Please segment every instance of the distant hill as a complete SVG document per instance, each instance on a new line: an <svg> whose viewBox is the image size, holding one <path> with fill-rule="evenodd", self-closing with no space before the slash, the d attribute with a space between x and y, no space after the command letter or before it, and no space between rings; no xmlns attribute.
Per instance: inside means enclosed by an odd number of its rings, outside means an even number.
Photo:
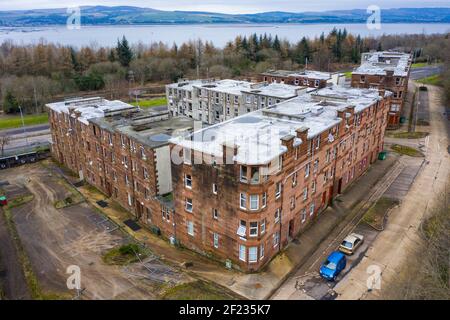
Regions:
<svg viewBox="0 0 450 320"><path fill-rule="evenodd" d="M360 9L333 11L292 13L288 12L268 12L252 14L227 14L207 12L187 11L164 11L147 8L124 6L109 7L105 6L87 6L81 8L81 23L87 25L122 25L145 24L213 24L224 23L228 24L267 23L365 23L369 15L366 10ZM66 24L68 16L66 9L47 9L4 11L0 11L0 26L41 26ZM383 23L450 23L450 8L398 8L396 9L384 9L381 13Z"/></svg>

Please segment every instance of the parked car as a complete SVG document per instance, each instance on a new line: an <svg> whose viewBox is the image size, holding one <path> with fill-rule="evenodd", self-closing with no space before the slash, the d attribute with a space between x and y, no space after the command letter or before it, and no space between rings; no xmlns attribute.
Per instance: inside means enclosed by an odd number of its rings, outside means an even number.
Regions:
<svg viewBox="0 0 450 320"><path fill-rule="evenodd" d="M354 233L352 233L346 237L340 245L338 249L342 252L349 255L352 255L356 250L363 242L364 240L364 236Z"/></svg>
<svg viewBox="0 0 450 320"><path fill-rule="evenodd" d="M328 257L324 263L322 263L320 270L320 275L327 280L331 281L335 281L335 280L338 275L346 266L346 258L344 254L340 252L336 251L333 251Z"/></svg>

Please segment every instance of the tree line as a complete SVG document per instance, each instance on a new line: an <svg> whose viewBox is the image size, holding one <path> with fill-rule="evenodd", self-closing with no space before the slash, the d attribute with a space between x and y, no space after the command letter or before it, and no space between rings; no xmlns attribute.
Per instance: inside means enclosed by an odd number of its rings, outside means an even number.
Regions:
<svg viewBox="0 0 450 320"><path fill-rule="evenodd" d="M344 68L349 69L360 62L361 53L372 50L396 49L413 52L419 61L444 59L443 45L450 48L448 35L387 35L375 38L355 36L342 29L335 29L314 39L303 37L297 42L291 42L268 34L240 36L229 42L222 48L216 47L212 42L199 40L186 42L180 45L168 45L162 42L149 44L139 43L130 45L125 37L118 40L115 47L106 47L95 45L85 46L78 48L51 43L42 40L32 45L18 45L11 41L5 41L0 46L0 99L3 109L7 112L17 112L19 104L28 113L41 111L44 104L57 96L77 94L81 91L104 90L113 98L121 97L118 92L128 91L129 87L143 85L149 82L171 82L181 78L212 77L221 78L238 77L247 78L269 69L300 69L308 65L308 68L323 71L335 71Z"/></svg>

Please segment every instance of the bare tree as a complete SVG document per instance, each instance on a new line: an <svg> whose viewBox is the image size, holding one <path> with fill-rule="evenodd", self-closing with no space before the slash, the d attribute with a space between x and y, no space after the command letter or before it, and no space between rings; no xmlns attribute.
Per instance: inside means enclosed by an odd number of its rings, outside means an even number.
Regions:
<svg viewBox="0 0 450 320"><path fill-rule="evenodd" d="M0 153L3 157L4 151L5 146L9 144L11 139L12 138L8 135L4 134L2 135L0 135Z"/></svg>

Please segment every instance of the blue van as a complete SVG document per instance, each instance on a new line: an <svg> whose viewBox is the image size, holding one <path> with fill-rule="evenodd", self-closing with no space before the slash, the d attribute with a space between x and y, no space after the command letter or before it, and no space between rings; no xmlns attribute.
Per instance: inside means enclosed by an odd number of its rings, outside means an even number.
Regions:
<svg viewBox="0 0 450 320"><path fill-rule="evenodd" d="M338 275L346 266L346 258L344 254L340 252L336 251L335 251L330 254L325 262L321 265L320 270L320 275L327 280L332 281L334 281Z"/></svg>

